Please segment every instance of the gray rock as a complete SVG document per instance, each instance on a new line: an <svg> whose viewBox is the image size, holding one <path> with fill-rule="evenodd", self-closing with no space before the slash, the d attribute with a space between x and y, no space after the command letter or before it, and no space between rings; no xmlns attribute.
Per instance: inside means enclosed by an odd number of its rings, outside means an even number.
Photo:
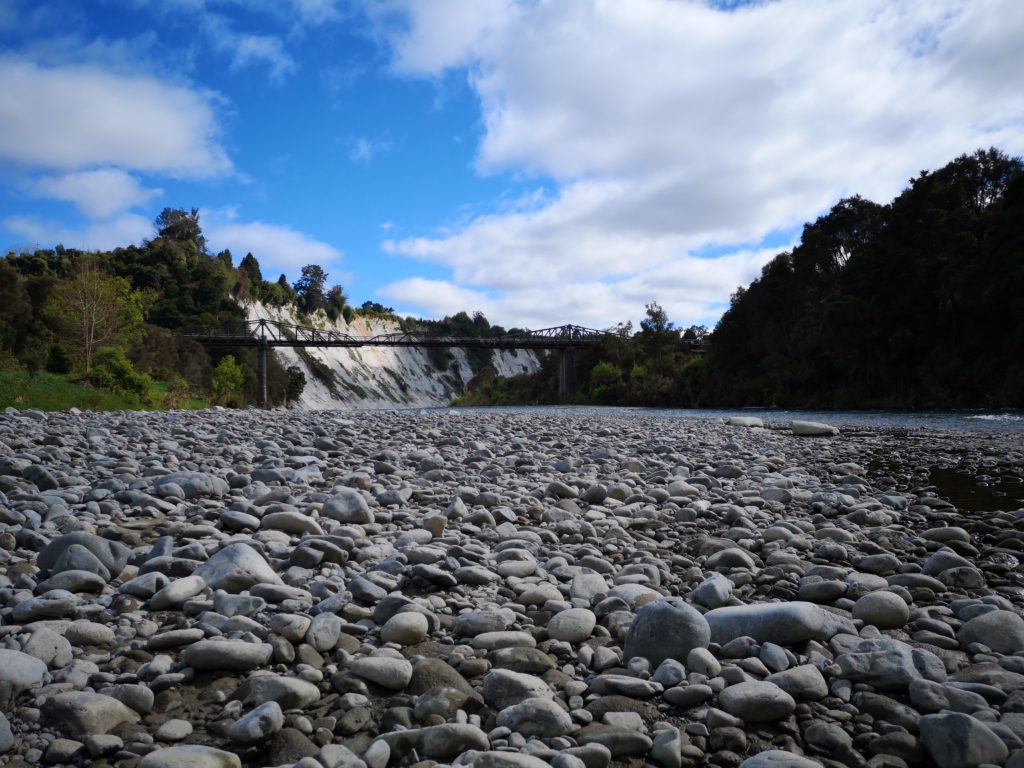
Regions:
<svg viewBox="0 0 1024 768"><path fill-rule="evenodd" d="M739 768L821 768L821 764L809 758L785 751L772 749L757 754L748 758L741 763Z"/></svg>
<svg viewBox="0 0 1024 768"><path fill-rule="evenodd" d="M928 651L891 639L861 640L855 643L849 652L839 655L836 660L843 677L855 682L866 683L884 691L905 691L913 680L921 678L943 683L946 679L945 667L940 659Z"/></svg>
<svg viewBox="0 0 1024 768"><path fill-rule="evenodd" d="M742 682L728 687L719 694L719 703L725 711L748 722L773 722L787 717L795 711L796 703L793 697L777 686L769 682Z"/></svg>
<svg viewBox="0 0 1024 768"><path fill-rule="evenodd" d="M365 499L358 490L343 486L338 486L334 488L332 497L323 504L321 515L325 517L347 524L372 524L375 518Z"/></svg>
<svg viewBox="0 0 1024 768"><path fill-rule="evenodd" d="M181 655L182 662L194 669L201 670L248 671L266 665L272 656L272 646L265 643L253 643L242 640L212 639L197 642L186 648Z"/></svg>
<svg viewBox="0 0 1024 768"><path fill-rule="evenodd" d="M158 741L169 742L173 742L182 741L193 733L193 727L191 723L185 720L175 718L164 722L159 726L154 734L154 738Z"/></svg>
<svg viewBox="0 0 1024 768"><path fill-rule="evenodd" d="M769 675L766 679L767 682L773 683L799 701L817 701L828 695L828 685L819 669L813 665L807 664L798 666Z"/></svg>
<svg viewBox="0 0 1024 768"><path fill-rule="evenodd" d="M853 618L861 620L880 629L896 629L901 628L908 622L910 615L909 607L903 598L894 593L886 591L875 591L860 597L854 605L852 611Z"/></svg>
<svg viewBox="0 0 1024 768"><path fill-rule="evenodd" d="M926 752L940 768L975 768L983 764L1001 765L1009 755L1008 747L986 724L966 714L949 712L926 715L920 719L920 740Z"/></svg>
<svg viewBox="0 0 1024 768"><path fill-rule="evenodd" d="M263 741L281 729L284 724L284 716L280 705L275 701L267 701L237 720L228 727L227 734L231 740L241 744L255 744Z"/></svg>
<svg viewBox="0 0 1024 768"><path fill-rule="evenodd" d="M596 624L596 616L592 611L582 608L570 608L554 615L548 622L547 629L549 636L555 639L571 643L578 643L589 638Z"/></svg>
<svg viewBox="0 0 1024 768"><path fill-rule="evenodd" d="M110 576L117 576L124 569L130 555L130 549L123 544L83 531L76 531L58 537L41 550L37 556L36 565L42 570L51 571L64 553L72 546L79 546L91 553L104 567ZM71 570L74 564L69 564Z"/></svg>
<svg viewBox="0 0 1024 768"><path fill-rule="evenodd" d="M239 700L246 704L261 705L270 701L278 703L282 709L304 709L318 702L321 696L319 688L311 682L298 678L266 673L254 673L243 682L230 698Z"/></svg>
<svg viewBox="0 0 1024 768"><path fill-rule="evenodd" d="M795 420L791 422L792 433L796 436L834 436L839 434L839 429L833 426L818 422Z"/></svg>
<svg viewBox="0 0 1024 768"><path fill-rule="evenodd" d="M122 723L132 723L140 721L139 715L116 699L102 694L80 691L71 691L48 696L41 709L44 716L65 734L70 737L81 738L89 735L106 733Z"/></svg>
<svg viewBox="0 0 1024 768"><path fill-rule="evenodd" d="M383 641L397 643L401 645L412 645L424 641L428 635L429 629L429 624L425 615L415 611L404 611L396 614L389 619L381 629L380 636Z"/></svg>
<svg viewBox="0 0 1024 768"><path fill-rule="evenodd" d="M694 590L693 595L694 600L702 605L713 609L725 605L731 597L734 586L732 582L722 574L714 573L707 578Z"/></svg>
<svg viewBox="0 0 1024 768"><path fill-rule="evenodd" d="M238 756L232 753L206 746L194 745L182 745L155 750L144 756L138 764L138 768L241 768L242 764Z"/></svg>
<svg viewBox="0 0 1024 768"><path fill-rule="evenodd" d="M14 696L32 688L41 685L47 673L47 665L38 659L19 651L0 648L0 683L9 685Z"/></svg>
<svg viewBox="0 0 1024 768"><path fill-rule="evenodd" d="M792 645L811 640L826 641L839 633L857 634L855 628L850 620L830 612L814 604L804 602L764 603L719 608L708 612L704 617L710 628L711 640L722 645L738 637L750 636L759 642L771 642L781 645Z"/></svg>
<svg viewBox="0 0 1024 768"><path fill-rule="evenodd" d="M493 669L484 676L483 695L486 702L496 709L501 710L530 698L554 699L554 693L548 684L539 678L533 676L504 669Z"/></svg>
<svg viewBox="0 0 1024 768"><path fill-rule="evenodd" d="M220 498L228 494L230 489L228 483L220 477L200 472L181 472L166 475L155 478L153 482L154 488L159 490L162 486L170 484L176 485L182 489L187 499L210 498Z"/></svg>
<svg viewBox="0 0 1024 768"><path fill-rule="evenodd" d="M654 668L668 657L684 661L693 648L707 648L711 634L708 623L700 613L679 598L663 597L648 603L639 609L624 642L624 658L629 659L635 657L645 657Z"/></svg>
<svg viewBox="0 0 1024 768"><path fill-rule="evenodd" d="M226 546L203 563L194 573L213 589L220 589L236 594L257 584L282 584L281 579L261 555L248 544L237 542Z"/></svg>
<svg viewBox="0 0 1024 768"><path fill-rule="evenodd" d="M380 686L389 690L404 690L411 680L413 671L412 665L408 660L384 656L362 657L351 660L350 668L353 673Z"/></svg>
<svg viewBox="0 0 1024 768"><path fill-rule="evenodd" d="M4 713L0 711L0 755L7 753L13 748L16 742L9 721Z"/></svg>
<svg viewBox="0 0 1024 768"><path fill-rule="evenodd" d="M574 726L569 714L553 700L533 697L503 709L497 714L497 724L501 727L506 727L528 738L534 737L549 738L570 733Z"/></svg>
<svg viewBox="0 0 1024 768"><path fill-rule="evenodd" d="M1012 654L1024 649L1024 618L1012 611L998 610L977 616L964 623L957 634L957 640L963 647L973 642L982 643L998 653Z"/></svg>

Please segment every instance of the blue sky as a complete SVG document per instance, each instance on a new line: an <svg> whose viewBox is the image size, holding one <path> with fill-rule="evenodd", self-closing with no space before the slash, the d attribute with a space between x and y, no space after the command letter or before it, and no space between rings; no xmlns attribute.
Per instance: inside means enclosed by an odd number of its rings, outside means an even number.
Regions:
<svg viewBox="0 0 1024 768"><path fill-rule="evenodd" d="M749 282L773 254L792 245L802 225L850 193L887 202L918 170L940 166L960 153L991 145L1021 155L1024 100L1018 73L1024 70L1024 4L1013 0L831 0L779 0L751 4L697 0L248 0L0 0L0 248L19 250L62 243L68 247L107 248L152 236L152 220L163 207L199 207L211 248L254 253L271 279L319 262L356 302L372 299L424 317L477 308L501 324L536 327L573 322L599 327L642 317L645 302L658 300L678 324L714 323L736 286Z"/></svg>

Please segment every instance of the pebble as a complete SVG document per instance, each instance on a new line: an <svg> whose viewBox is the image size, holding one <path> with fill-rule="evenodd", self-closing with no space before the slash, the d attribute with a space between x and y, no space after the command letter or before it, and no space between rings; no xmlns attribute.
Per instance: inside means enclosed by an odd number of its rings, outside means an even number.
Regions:
<svg viewBox="0 0 1024 768"><path fill-rule="evenodd" d="M383 767L415 754L421 764L609 768L611 763L805 768L822 763L863 766L1020 764L1024 737L1024 576L1020 567L1022 510L961 511L937 496L925 469L944 460L940 435L914 441L881 429L868 440L829 428L810 441L771 426L750 429L697 419L560 413L214 411L203 412L0 415L0 751L17 764L137 761L141 768L264 765ZM989 476L1020 477L1024 465L1018 444L998 434L955 438L961 464Z"/></svg>

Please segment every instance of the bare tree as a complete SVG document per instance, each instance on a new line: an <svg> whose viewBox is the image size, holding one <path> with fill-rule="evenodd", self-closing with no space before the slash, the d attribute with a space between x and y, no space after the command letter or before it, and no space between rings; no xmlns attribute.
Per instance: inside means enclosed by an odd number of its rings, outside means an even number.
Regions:
<svg viewBox="0 0 1024 768"><path fill-rule="evenodd" d="M91 369L93 357L99 347L118 345L124 337L124 301L120 295L121 282L109 277L92 257L87 256L79 260L75 265L70 279L61 283L55 291L53 304L50 309L61 327L74 339L72 354L81 361L87 374Z"/></svg>

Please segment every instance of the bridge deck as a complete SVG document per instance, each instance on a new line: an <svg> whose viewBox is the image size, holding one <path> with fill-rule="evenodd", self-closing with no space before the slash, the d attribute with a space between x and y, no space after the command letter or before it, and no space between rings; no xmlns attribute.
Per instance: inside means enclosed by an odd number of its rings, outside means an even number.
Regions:
<svg viewBox="0 0 1024 768"><path fill-rule="evenodd" d="M570 325L493 337L477 337L405 333L383 334L362 337L310 327L263 320L221 327L181 331L178 335L208 345L227 346L276 347L343 347L352 348L370 346L437 348L449 347L472 348L556 350L596 346L611 333Z"/></svg>

